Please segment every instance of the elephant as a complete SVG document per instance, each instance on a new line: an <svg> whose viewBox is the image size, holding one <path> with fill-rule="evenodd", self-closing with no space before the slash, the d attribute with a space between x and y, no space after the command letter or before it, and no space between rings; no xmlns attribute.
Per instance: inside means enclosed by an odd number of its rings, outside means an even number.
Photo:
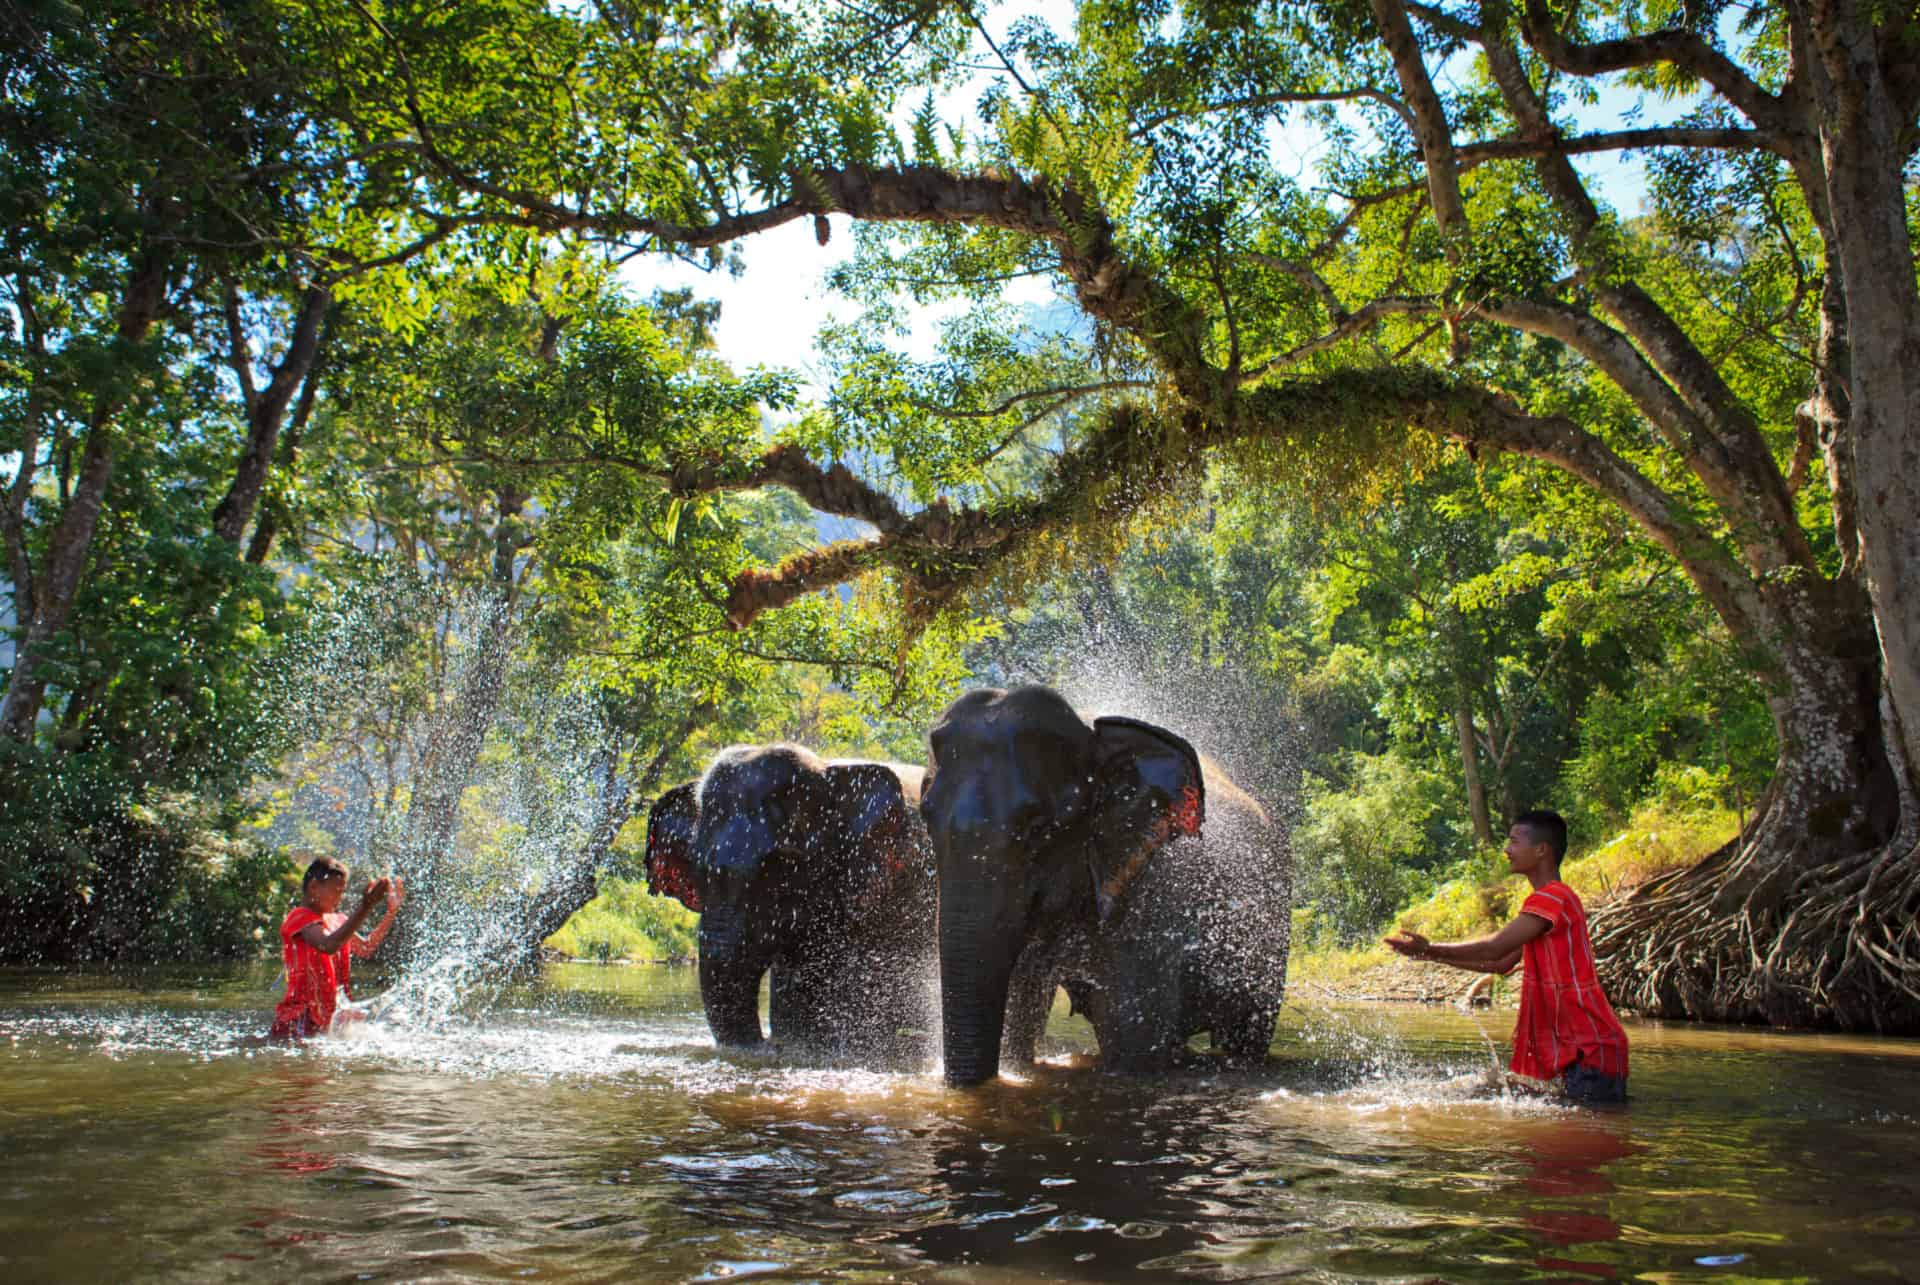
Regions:
<svg viewBox="0 0 1920 1285"><path fill-rule="evenodd" d="M934 1021L933 873L930 846L917 808L923 769L905 764L825 760L800 745L733 746L717 754L700 780L665 791L650 809L645 865L650 891L675 897L701 915L698 937L699 982L705 1013L715 1041L725 1049L756 1049L764 1044L758 1011L759 980L771 970L770 1036L777 1044L865 1062L904 1065L931 1060Z"/></svg>
<svg viewBox="0 0 1920 1285"><path fill-rule="evenodd" d="M1180 1055L1189 1037L1206 1030L1214 1047L1241 1058L1264 1057L1284 997L1293 865L1287 838L1265 809L1180 736L1124 716L1083 719L1061 695L1042 686L968 691L951 705L932 729L920 805L936 858L943 1073L949 1085L974 1085L997 1076L1003 1053L1012 1064L1030 1063L1057 985L1094 1026L1103 1067L1127 1071L1164 1069Z"/></svg>

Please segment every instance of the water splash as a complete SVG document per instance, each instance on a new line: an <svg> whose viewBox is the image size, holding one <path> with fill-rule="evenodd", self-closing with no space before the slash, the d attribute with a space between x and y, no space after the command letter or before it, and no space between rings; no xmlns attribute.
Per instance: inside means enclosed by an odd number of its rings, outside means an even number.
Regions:
<svg viewBox="0 0 1920 1285"><path fill-rule="evenodd" d="M360 873L395 873L407 882L407 899L396 923L389 988L367 1006L375 1020L430 1026L489 1005L569 909L588 899L628 806L611 736L592 691L558 686L552 675L516 653L514 610L486 591L457 596L425 583L389 580L379 592L350 594L288 663L278 705L307 746L283 771L293 794L268 836L274 842L341 853Z"/></svg>
<svg viewBox="0 0 1920 1285"><path fill-rule="evenodd" d="M1056 689L1087 719L1120 714L1164 727L1183 738L1263 808L1286 845L1297 816L1305 731L1291 681L1228 656L1196 657L1188 622L1140 615L1102 577L1081 590L1079 619L1064 623L1050 645L1006 657L985 676L998 684L1041 683ZM1292 853L1277 853L1274 831L1254 819L1259 809L1210 805L1205 825L1206 851L1181 867L1180 882L1198 952L1188 963L1222 978L1271 978L1255 984L1267 995L1284 987L1284 964L1292 937Z"/></svg>

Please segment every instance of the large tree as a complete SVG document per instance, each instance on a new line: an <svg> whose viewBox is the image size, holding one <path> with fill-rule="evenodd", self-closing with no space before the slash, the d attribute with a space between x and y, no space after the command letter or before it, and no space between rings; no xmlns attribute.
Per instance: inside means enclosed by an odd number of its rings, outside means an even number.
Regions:
<svg viewBox="0 0 1920 1285"><path fill-rule="evenodd" d="M1920 1023L1914 939L1920 616L1901 577L1917 552L1920 329L1908 192L1920 97L1920 27L1902 6L1778 3L1749 10L1739 27L1721 6L1440 6L1374 0L1365 5L1083 3L1069 39L1034 20L999 29L970 6L876 5L804 30L763 10L609 11L591 23L525 16L500 28L554 50L504 98L434 96L411 66L430 19L388 15L369 60L400 92L361 80L352 110L411 150L452 218L494 218L657 250L711 249L800 218L829 236L831 213L887 228L847 280L870 297L952 281L976 298L1019 275L1047 276L1080 306L1094 339L1076 361L1043 362L1032 345L983 345L998 360L916 363L858 344L835 419L756 458L681 460L661 477L675 492L775 484L876 530L734 582L734 623L865 570L892 566L907 580L910 611L937 610L1006 562L1050 557L1062 531L1101 539L1218 448L1246 467L1320 484L1339 461L1405 444L1405 432L1518 453L1575 475L1617 507L1682 569L1736 638L1771 696L1780 749L1772 789L1739 842L1617 909L1603 931L1621 996L1654 1012L1909 1027ZM993 497L980 486L984 464L1045 415L1074 416L1074 445L1026 489ZM1631 223L1595 199L1576 157L1647 150L1663 207ZM901 141L887 115L928 84L951 86L970 58L998 73L975 126L942 132L930 92ZM1668 124L1587 129L1574 106L1601 91L1649 106L1676 95L1688 109ZM1312 187L1281 163L1275 134L1305 120L1329 140ZM918 508L829 458L891 458ZM554 144L535 159L487 128L502 111ZM1563 349L1573 376L1538 382L1512 373ZM1729 377L1769 365L1755 350L1787 354L1785 377ZM827 58L855 75L832 83L811 72Z"/></svg>
<svg viewBox="0 0 1920 1285"><path fill-rule="evenodd" d="M1649 1011L1790 1021L1920 1026L1915 937L1920 598L1907 582L1920 539L1920 320L1909 206L1920 87L1919 26L1906 6L1773 2L1735 17L1722 5L1435 5L1376 0L1368 4L1083 3L1070 33L1027 19L1007 28L972 5L875 4L809 25L761 9L604 10L588 21L547 14L468 29L470 52L505 32L550 51L525 61L509 95L436 95L416 66L436 19L387 10L350 109L414 156L448 218L491 218L658 251L714 250L786 222L845 215L874 228L850 286L927 293L946 280L977 299L1020 275L1050 278L1081 310L1093 341L1064 366L1003 344L982 368L860 352L835 417L755 458L681 460L660 476L675 492L783 484L821 510L866 520L874 532L736 580L729 608L735 624L858 573L890 566L906 579L909 611L938 610L1002 565L1052 557L1064 532L1108 541L1118 520L1192 476L1208 452L1317 485L1353 457L1410 448L1406 433L1516 453L1574 474L1681 565L1771 693L1780 749L1772 790L1739 843L1615 910L1603 931L1621 997ZM983 464L1043 415L1074 416L1074 444L1025 489L997 495L980 485ZM1667 208L1631 222L1595 198L1579 157L1645 151ZM971 68L993 78L973 121L945 130L931 87L954 88ZM1677 118L1625 129L1583 125L1594 94ZM916 505L848 469L833 458L892 462ZM1327 143L1308 178L1284 158L1302 123ZM1542 353L1566 350L1571 376L1544 382L1511 376ZM1786 355L1789 377L1734 379L1764 350ZM919 102L904 139L888 123Z"/></svg>
<svg viewBox="0 0 1920 1285"><path fill-rule="evenodd" d="M404 187L391 184L377 154L356 154L316 95L309 25L298 7L261 0L219 5L157 5L118 0L87 6L20 0L0 5L0 291L9 323L0 329L0 452L9 469L0 517L18 643L0 702L0 737L32 742L51 688L75 696L77 613L109 557L97 546L122 490L138 488L144 460L198 438L206 443L193 492L206 498L197 526L233 554L229 585L246 579L240 564L264 562L276 534L272 476L293 464L300 426L313 407L332 313L340 297L449 236L453 229L414 217ZM205 609L224 587L211 575L188 614Z"/></svg>
<svg viewBox="0 0 1920 1285"><path fill-rule="evenodd" d="M429 237L488 227L722 262L729 244L804 219L823 240L849 215L860 252L840 282L873 309L868 324L840 336L841 382L827 413L803 419L770 448L698 449L619 462L684 504L707 492L778 486L872 531L734 578L725 611L735 626L864 572L891 571L909 618L929 619L987 581L1051 566L1066 544L1111 550L1132 518L1193 483L1210 457L1264 479L1358 493L1372 459L1456 448L1510 451L1580 478L1686 572L1768 689L1781 747L1772 789L1739 843L1616 910L1605 933L1620 995L1641 1008L1709 1016L1920 1027L1916 757L1920 737L1920 608L1902 577L1920 550L1920 318L1911 227L1920 29L1905 6L1780 0L1735 14L1722 5L1321 3L1081 3L1068 33L961 4L877 1L811 16L743 3L557 8L524 0L367 6L348 0L301 8L298 47L313 51L300 102L344 141L345 169L380 194L404 193ZM934 360L910 360L884 343L892 300L945 294L975 303ZM1580 158L1632 150L1648 155L1655 206L1630 220L1594 196ZM1021 278L1051 282L1080 312L1076 326L1023 335L994 297ZM994 467L1041 420L1066 424L1066 450L1019 474ZM1592 125L1595 99L1673 120ZM127 299L138 302L143 258L127 252Z"/></svg>

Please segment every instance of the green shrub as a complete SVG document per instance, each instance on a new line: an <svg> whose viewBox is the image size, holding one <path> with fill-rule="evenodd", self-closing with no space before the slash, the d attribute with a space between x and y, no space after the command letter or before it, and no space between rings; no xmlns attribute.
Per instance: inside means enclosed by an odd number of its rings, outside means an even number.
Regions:
<svg viewBox="0 0 1920 1285"><path fill-rule="evenodd" d="M1626 827L1574 856L1562 866L1562 878L1590 904L1623 891L1666 871L1692 865L1738 835L1740 818L1733 812L1717 806L1691 805L1678 809L1655 803L1636 810Z"/></svg>
<svg viewBox="0 0 1920 1285"><path fill-rule="evenodd" d="M571 958L606 960L653 960L693 958L697 951L697 917L673 899L648 895L644 881L610 878L602 883L599 894L544 943Z"/></svg>
<svg viewBox="0 0 1920 1285"><path fill-rule="evenodd" d="M1314 931L1348 944L1370 938L1398 906L1430 885L1428 871L1445 861L1447 851L1434 837L1443 832L1445 782L1395 756L1354 753L1346 758L1351 787L1341 791L1315 775L1306 777L1302 820L1293 833L1299 903L1312 908Z"/></svg>
<svg viewBox="0 0 1920 1285"><path fill-rule="evenodd" d="M144 959L195 960L252 958L278 949L278 921L299 894L300 869L285 853L254 842L201 831L191 846L190 858L170 899L155 915L140 940L135 954Z"/></svg>
<svg viewBox="0 0 1920 1285"><path fill-rule="evenodd" d="M86 752L63 752L0 738L0 936L0 961L23 962L249 957L263 948L253 929L268 926L287 901L290 864L245 834L239 815L186 793L151 790L133 780L111 758Z"/></svg>

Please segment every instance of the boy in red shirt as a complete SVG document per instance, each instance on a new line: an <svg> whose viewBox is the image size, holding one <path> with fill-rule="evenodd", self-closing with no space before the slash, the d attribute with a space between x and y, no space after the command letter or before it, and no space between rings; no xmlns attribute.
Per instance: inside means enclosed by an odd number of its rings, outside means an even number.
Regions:
<svg viewBox="0 0 1920 1285"><path fill-rule="evenodd" d="M335 1016L337 992L349 985L350 958L375 951L388 934L405 892L398 878L373 880L350 916L337 913L347 884L347 866L331 858L322 856L311 863L302 878L302 901L288 912L280 928L287 985L285 996L276 1008L269 1039L302 1039L327 1032ZM367 938L357 936L359 927L383 898L387 905L381 921Z"/></svg>
<svg viewBox="0 0 1920 1285"><path fill-rule="evenodd" d="M1561 1090L1570 1100L1590 1104L1624 1102L1628 1067L1628 1038L1598 983L1583 905L1573 890L1559 879L1559 867L1566 849L1566 821L1551 810L1522 812L1510 828L1506 854L1512 871L1526 876L1534 889L1513 921L1492 936L1465 942L1436 944L1409 930L1385 940L1388 946L1407 957L1433 960L1470 971L1506 974L1523 962L1523 980L1510 1070L1536 1080L1562 1079Z"/></svg>

